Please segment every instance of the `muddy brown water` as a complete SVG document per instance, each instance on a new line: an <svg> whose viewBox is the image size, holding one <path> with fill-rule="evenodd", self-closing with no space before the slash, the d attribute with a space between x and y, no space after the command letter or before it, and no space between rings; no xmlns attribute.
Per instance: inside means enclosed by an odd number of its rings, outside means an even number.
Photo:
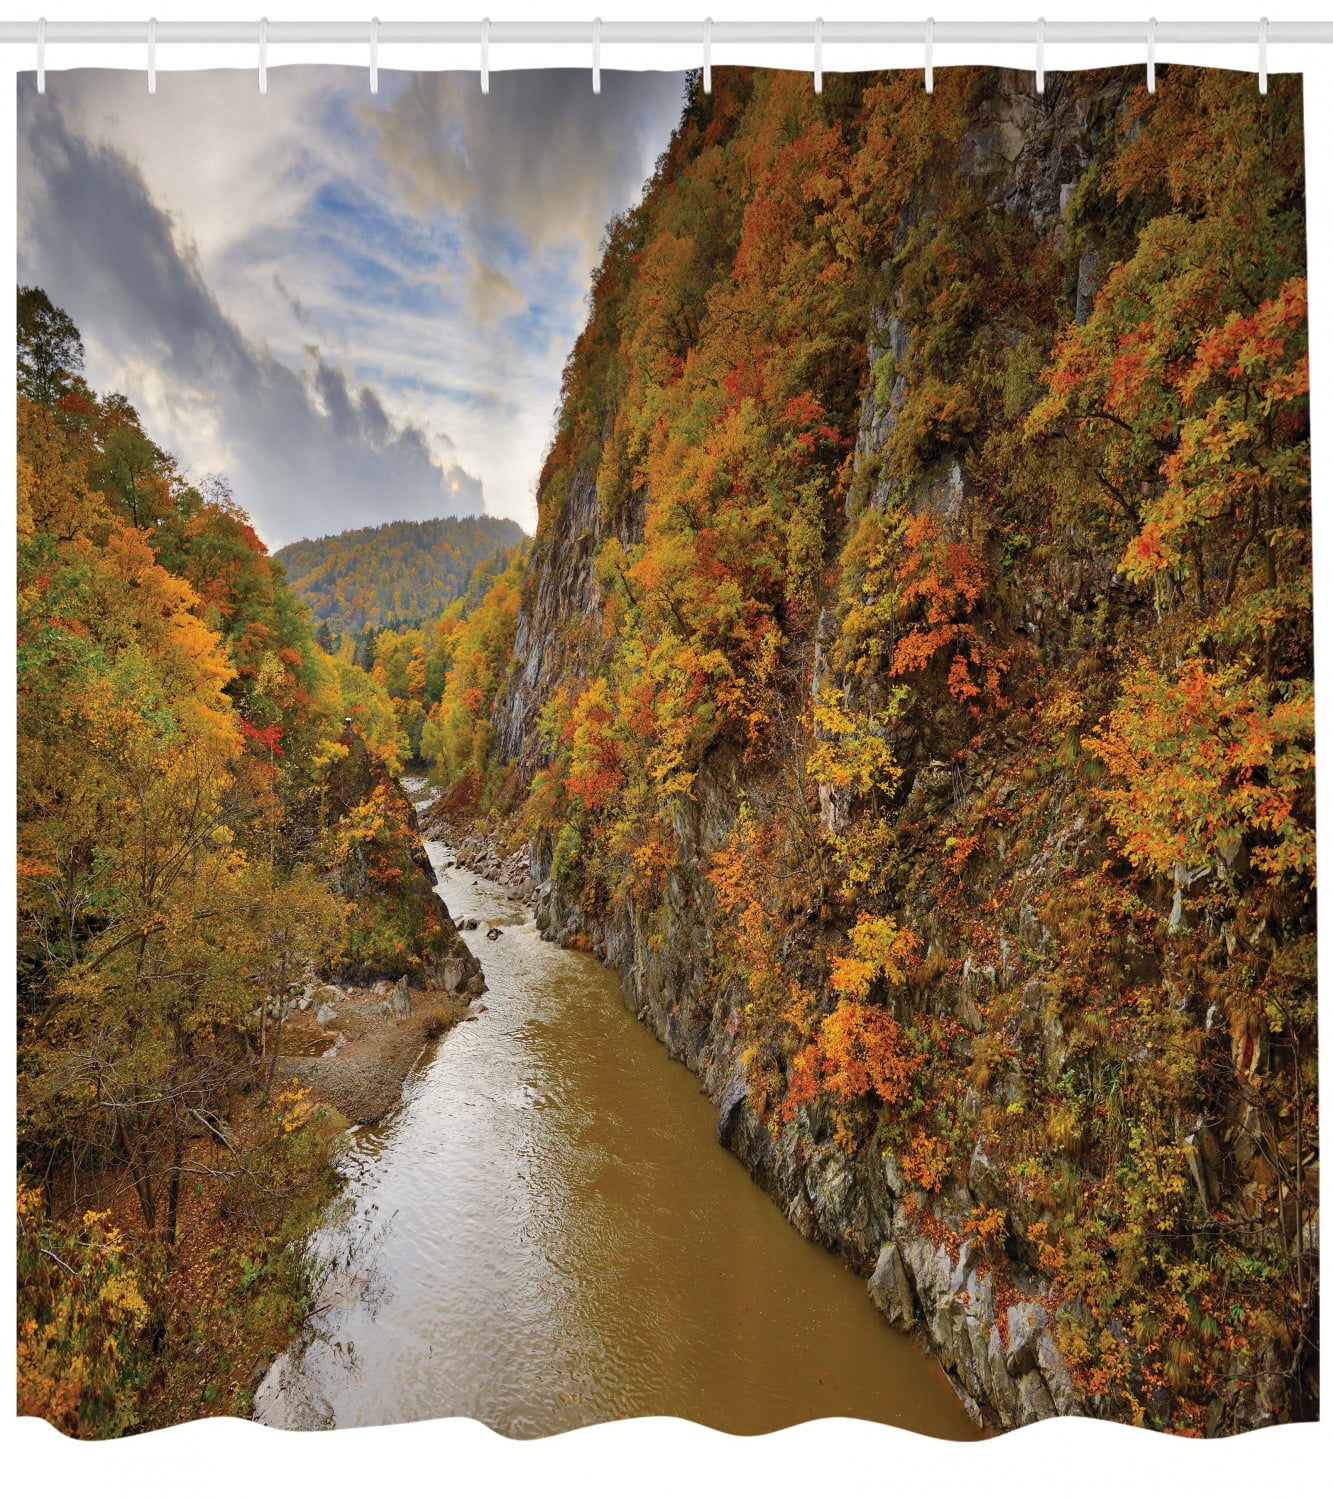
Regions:
<svg viewBox="0 0 1333 1500"><path fill-rule="evenodd" d="M355 1133L340 1163L347 1188L314 1246L327 1272L307 1338L277 1360L256 1395L257 1419L284 1428L345 1427L464 1415L513 1437L535 1437L624 1416L675 1415L735 1433L759 1433L822 1416L857 1416L956 1440L979 1437L937 1364L886 1324L869 1302L864 1281L798 1233L715 1137L716 1113L691 1074L624 1007L616 974L593 958L541 942L530 913L489 882L444 866L451 856L442 844L426 845L454 916L484 919L466 938L486 967L486 1011L441 1038L408 1081L402 1105L380 1127ZM502 924L500 940L485 940L488 923Z"/></svg>

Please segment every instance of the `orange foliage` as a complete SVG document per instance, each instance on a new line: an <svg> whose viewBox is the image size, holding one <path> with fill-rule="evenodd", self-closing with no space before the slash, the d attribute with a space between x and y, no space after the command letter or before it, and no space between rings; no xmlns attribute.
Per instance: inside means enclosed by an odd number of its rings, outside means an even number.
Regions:
<svg viewBox="0 0 1333 1500"><path fill-rule="evenodd" d="M820 1023L815 1040L806 1046L793 1062L781 1116L791 1120L798 1108L824 1093L847 1103L868 1096L883 1104L896 1104L908 1095L919 1057L897 1022L880 1007L845 999Z"/></svg>
<svg viewBox="0 0 1333 1500"><path fill-rule="evenodd" d="M925 670L940 652L949 652L948 691L960 701L978 697L983 690L972 677L975 669L998 708L1004 706L999 688L1010 654L992 649L970 620L987 584L983 567L964 541L950 540L937 520L925 513L906 520L901 539L901 558L896 569L897 607L908 620L916 613L922 620L899 635L890 667L894 676Z"/></svg>
<svg viewBox="0 0 1333 1500"><path fill-rule="evenodd" d="M949 1172L949 1159L947 1147L941 1140L921 1130L913 1136L901 1159L904 1178L931 1192L938 1191L943 1185Z"/></svg>
<svg viewBox="0 0 1333 1500"><path fill-rule="evenodd" d="M1271 875L1313 873L1315 851L1311 799L1314 758L1313 694L1302 684L1271 694L1239 665L1218 670L1196 657L1168 674L1143 661L1124 684L1121 699L1100 732L1084 740L1126 784L1101 793L1131 860L1159 872L1220 860L1232 866L1244 842L1255 866Z"/></svg>

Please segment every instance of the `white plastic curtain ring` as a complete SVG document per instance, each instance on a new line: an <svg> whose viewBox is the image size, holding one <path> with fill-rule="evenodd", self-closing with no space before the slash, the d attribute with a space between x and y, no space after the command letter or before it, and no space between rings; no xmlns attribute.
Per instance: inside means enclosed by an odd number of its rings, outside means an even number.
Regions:
<svg viewBox="0 0 1333 1500"><path fill-rule="evenodd" d="M592 24L592 86L594 94L600 94L601 89L600 47L601 43L601 30L602 24L601 17L596 17Z"/></svg>
<svg viewBox="0 0 1333 1500"><path fill-rule="evenodd" d="M934 35L934 22L933 17L928 17L925 23L924 68L925 91L928 95L933 94L934 80L933 57Z"/></svg>
<svg viewBox="0 0 1333 1500"><path fill-rule="evenodd" d="M156 91L156 43L157 21L156 17L151 17L148 24L147 59L147 87L149 95L154 95Z"/></svg>
<svg viewBox="0 0 1333 1500"><path fill-rule="evenodd" d="M712 86L711 54L713 21L711 17L706 17L703 24L703 90L706 95L711 95Z"/></svg>
<svg viewBox="0 0 1333 1500"><path fill-rule="evenodd" d="M46 91L46 75L45 58L47 22L44 16L37 20L36 58L37 92L43 95Z"/></svg>
<svg viewBox="0 0 1333 1500"><path fill-rule="evenodd" d="M261 95L266 95L268 91L267 66L267 49L268 21L267 17L262 17L259 23L259 36L258 53L259 57L258 80L259 91Z"/></svg>
<svg viewBox="0 0 1333 1500"><path fill-rule="evenodd" d="M1268 37L1268 17L1262 17L1258 24L1258 85L1260 94L1265 96L1268 92L1268 61L1267 57Z"/></svg>
<svg viewBox="0 0 1333 1500"><path fill-rule="evenodd" d="M1040 17L1037 22L1036 35L1035 91L1038 96L1044 95L1045 85L1044 51L1045 45L1045 17Z"/></svg>
<svg viewBox="0 0 1333 1500"><path fill-rule="evenodd" d="M484 17L481 23L480 56L480 87L483 94L489 94L489 77L490 17Z"/></svg>
<svg viewBox="0 0 1333 1500"><path fill-rule="evenodd" d="M1157 23L1155 17L1149 19L1147 31L1147 91L1151 94L1155 94L1156 85L1155 66L1156 31Z"/></svg>
<svg viewBox="0 0 1333 1500"><path fill-rule="evenodd" d="M823 28L824 23L822 16L815 19L814 28L813 71L813 85L815 94L822 94L823 80L822 60Z"/></svg>
<svg viewBox="0 0 1333 1500"><path fill-rule="evenodd" d="M372 94L378 94L379 88L379 69L378 64L379 32L380 22L378 16L371 19L370 28L369 59L369 86Z"/></svg>

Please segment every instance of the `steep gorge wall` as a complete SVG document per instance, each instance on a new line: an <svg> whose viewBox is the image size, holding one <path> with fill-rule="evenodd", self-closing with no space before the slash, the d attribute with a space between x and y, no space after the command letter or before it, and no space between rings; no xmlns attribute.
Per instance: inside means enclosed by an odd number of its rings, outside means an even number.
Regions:
<svg viewBox="0 0 1333 1500"><path fill-rule="evenodd" d="M953 1165L930 1190L905 1171L902 1142L860 1114L856 1139L828 1100L785 1113L757 1077L754 1008L744 974L723 959L734 918L720 905L712 868L745 815L786 805L773 726L770 755L722 738L702 754L685 794L663 803L672 845L670 867L650 896L608 885L591 856L563 862L552 826L539 827L532 845L539 920L550 940L584 939L619 972L628 1003L718 1105L718 1134L803 1234L824 1244L869 1279L870 1295L889 1321L926 1338L979 1423L1001 1429L1075 1411L1184 1426L1171 1403L1189 1382L1126 1381L1133 1395L1072 1368L1060 1331L1088 1323L1088 1310L1039 1251L1054 1199L1026 1173L1008 1135L1095 1065L1105 973L1178 995L1209 1034L1214 1014L1180 979L1180 961L1162 951L1170 886L1142 887L1111 919L1097 903L1108 866L1108 829L1078 754L1078 715L1051 730L1043 714L1055 680L1105 706L1109 665L1161 607L1124 583L1115 538L1056 527L1028 536L1019 525L980 531L990 583L970 617L1008 673L1003 713L969 722L937 676L888 730L901 774L878 853L889 862L879 887L900 926L916 935L919 962L887 1003L902 1025L928 1018L947 1045L946 1067L962 1080L944 1132ZM1118 248L1115 227L1081 212L1137 81L1131 73L1050 79L1040 100L1027 73L994 72L967 95L949 161L925 164L892 231L895 249L939 215L942 198L963 183L982 215L1020 227L1063 301L1048 308L1049 327L1085 324ZM977 537L976 513L995 502L994 455L946 435L930 447L907 485L891 459L900 415L913 390L913 345L932 331L904 312L890 279L867 278L855 316L862 333L836 356L865 373L827 524L816 607L787 621L787 695L799 707L831 687L845 704L885 705L891 673L858 674L834 648L846 612L827 580L860 567L846 552L860 516L897 504L953 537ZM606 451L619 392L612 381L596 442L571 447L567 468L543 489L541 526L529 566L510 672L494 714L498 752L528 786L553 753L537 722L543 707L606 671L609 575L596 562L610 538L630 555L642 546L654 496L641 480L608 506ZM1279 1333L1240 1352L1197 1406L1200 1431L1230 1432L1309 1412L1298 1352ZM1178 1157L1189 1169L1171 1190L1211 1212L1255 1199L1243 1169L1225 1194L1220 1157L1256 1160L1262 1113L1239 1108L1223 1119L1175 1122ZM830 939L851 925L845 902L812 885L773 944L787 972L807 975ZM1088 1171L1088 1140L1047 1120L1048 1158L1069 1181ZM817 815L826 834L855 824L854 788L820 785ZM988 310L988 336L1001 345L1020 342L1002 309ZM1099 952L1083 956L1086 984L1072 982L1078 931ZM1052 750L1036 772L1032 746L1046 733ZM1137 1337L1111 1319L1112 1343ZM1003 1232L985 1231L987 1212L1000 1214Z"/></svg>
<svg viewBox="0 0 1333 1500"><path fill-rule="evenodd" d="M541 880L538 914L553 941L592 931L600 955L618 971L629 1007L655 1032L672 1057L691 1068L718 1109L718 1140L735 1153L801 1234L826 1246L869 1280L870 1295L892 1325L925 1336L977 1423L1003 1430L1049 1416L1085 1412L1049 1329L1058 1303L1047 1284L1022 1266L1004 1266L1002 1293L993 1267L981 1264L980 1246L940 1227L958 1224L977 1203L1005 1206L1005 1195L987 1194L985 1138L978 1130L967 1182L954 1185L928 1209L927 1195L905 1183L900 1163L891 1150L851 1153L836 1141L828 1117L815 1114L775 1134L752 1105L739 1036L743 995L709 986L719 913L703 876L680 878L662 907L649 914L622 909L600 923L581 908L578 894L550 884L549 869L536 868ZM714 771L700 790L693 817L680 827L682 865L702 870L731 827L743 788L739 777Z"/></svg>

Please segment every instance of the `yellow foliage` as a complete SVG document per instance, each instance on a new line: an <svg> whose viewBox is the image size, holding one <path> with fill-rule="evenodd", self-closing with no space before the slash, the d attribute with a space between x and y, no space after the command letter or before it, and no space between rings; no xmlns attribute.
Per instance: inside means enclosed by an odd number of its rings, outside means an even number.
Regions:
<svg viewBox="0 0 1333 1500"><path fill-rule="evenodd" d="M19 1280L17 1370L18 1413L42 1417L73 1436L102 1437L120 1434L131 1420L133 1388L147 1372L140 1336L150 1309L118 1228L108 1225L106 1212L85 1212L77 1231L61 1231L48 1223L41 1207L41 1191L20 1183L18 1190Z"/></svg>
<svg viewBox="0 0 1333 1500"><path fill-rule="evenodd" d="M892 985L900 985L906 980L906 966L920 947L916 935L908 929L900 929L892 916L861 913L850 932L851 954L835 957L831 962L831 985L837 992L853 1000L863 1000L876 979L883 977Z"/></svg>
<svg viewBox="0 0 1333 1500"><path fill-rule="evenodd" d="M889 723L897 714L903 690L897 690L892 707L887 711L873 714L853 711L845 707L836 691L826 688L815 700L811 712L817 734L807 758L807 773L818 782L838 788L852 788L862 796L876 790L890 796L903 775L885 738Z"/></svg>

